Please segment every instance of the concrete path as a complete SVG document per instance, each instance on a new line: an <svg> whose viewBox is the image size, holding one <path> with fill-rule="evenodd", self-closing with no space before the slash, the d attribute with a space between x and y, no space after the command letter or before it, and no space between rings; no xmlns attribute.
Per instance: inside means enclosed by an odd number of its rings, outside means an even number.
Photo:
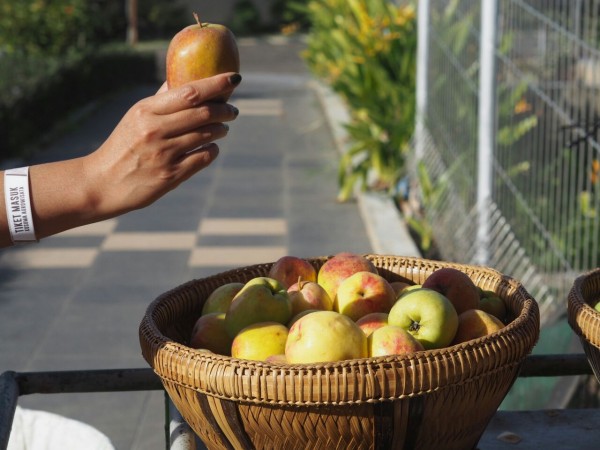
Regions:
<svg viewBox="0 0 600 450"><path fill-rule="evenodd" d="M243 82L231 101L241 111L227 138L220 143L221 153L216 163L147 209L50 238L38 244L0 251L0 370L35 371L149 367L141 356L137 328L148 304L162 292L190 280L234 267L275 260L282 255L317 256L346 251L365 253L374 252L372 232L362 219L365 213L357 203L340 204L335 201L337 188L336 174L338 157L335 142L312 80L298 54L304 46L301 40L268 39L240 40ZM40 395L20 398L20 406L51 411L87 422L108 435L119 450L164 449L164 400L161 392ZM139 99L152 94L159 86L140 86L103 101L76 128L44 150L31 163L68 158L91 152L104 140L126 110Z"/></svg>

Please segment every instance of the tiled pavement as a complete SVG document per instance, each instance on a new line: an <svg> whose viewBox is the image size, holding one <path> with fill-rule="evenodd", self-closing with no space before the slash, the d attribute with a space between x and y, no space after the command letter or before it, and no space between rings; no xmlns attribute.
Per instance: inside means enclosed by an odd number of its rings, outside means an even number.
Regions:
<svg viewBox="0 0 600 450"><path fill-rule="evenodd" d="M369 252L373 249L356 203L342 204L335 202L337 159L333 138L305 68L298 55L304 44L296 40L240 40L243 82L231 101L241 110L238 120L232 124L228 138L220 143L221 153L216 163L150 207L122 217L64 233L34 245L0 250L0 370L27 371L148 367L141 355L138 338L138 325L148 304L159 294L186 281L238 266L271 261L285 254L320 256L342 251ZM21 397L20 405L52 411L88 422L107 434L119 450L164 448L164 406L161 392L127 392L123 393L44 395ZM102 101L74 130L41 152L33 162L66 158L89 152L99 145L133 101L153 93L158 86L141 86Z"/></svg>

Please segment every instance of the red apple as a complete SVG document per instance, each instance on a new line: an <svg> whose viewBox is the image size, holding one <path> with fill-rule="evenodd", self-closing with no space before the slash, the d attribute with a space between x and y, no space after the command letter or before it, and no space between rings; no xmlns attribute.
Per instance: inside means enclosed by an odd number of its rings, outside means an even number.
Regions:
<svg viewBox="0 0 600 450"><path fill-rule="evenodd" d="M289 287L288 292L292 307L292 315L294 316L303 311L308 310L333 310L333 302L323 287L314 281L299 281Z"/></svg>
<svg viewBox="0 0 600 450"><path fill-rule="evenodd" d="M294 256L287 255L278 259L269 270L268 277L278 280L286 289L296 283L301 279L305 281L311 281L316 282L317 278L317 271L307 260Z"/></svg>
<svg viewBox="0 0 600 450"><path fill-rule="evenodd" d="M324 263L319 270L317 276L317 281L327 292L331 299L335 302L336 293L339 285L343 280L357 272L366 271L374 273L378 273L377 269L373 263L364 256L347 252L343 252L335 255Z"/></svg>
<svg viewBox="0 0 600 450"><path fill-rule="evenodd" d="M374 357L392 355L400 355L413 353L417 351L423 351L424 347L415 337L403 328L398 326L387 325L373 331L373 332L368 338L368 342L369 356Z"/></svg>
<svg viewBox="0 0 600 450"><path fill-rule="evenodd" d="M473 309L462 312L458 317L458 328L452 344L457 344L488 335L503 328L504 324L496 317L479 309Z"/></svg>
<svg viewBox="0 0 600 450"><path fill-rule="evenodd" d="M360 318L356 321L357 325L361 328L367 337L375 330L384 326L388 325L388 313L376 312L367 314Z"/></svg>
<svg viewBox="0 0 600 450"><path fill-rule="evenodd" d="M225 313L214 312L203 315L196 321L192 330L190 340L189 346L193 348L210 350L212 352L228 356L230 355L232 340L225 328Z"/></svg>
<svg viewBox="0 0 600 450"><path fill-rule="evenodd" d="M167 83L169 88L174 88L193 81L228 72L239 72L240 64L239 52L234 34L226 27L220 24L201 23L198 16L194 14L197 23L186 27L177 33L172 39L168 47L166 58L166 67ZM227 98L217 100L227 101Z"/></svg>
<svg viewBox="0 0 600 450"><path fill-rule="evenodd" d="M375 312L379 312L388 313L396 300L394 291L387 280L376 273L363 271L355 273L342 281L338 288L336 298L334 301L334 310L346 315L355 321L367 314Z"/></svg>
<svg viewBox="0 0 600 450"><path fill-rule="evenodd" d="M455 308L458 314L470 309L475 309L479 307L479 300L480 298L479 289L470 278L467 274L457 269L449 267L445 267L435 271L430 275L426 279L422 284L422 288L427 288L435 290L448 298Z"/></svg>

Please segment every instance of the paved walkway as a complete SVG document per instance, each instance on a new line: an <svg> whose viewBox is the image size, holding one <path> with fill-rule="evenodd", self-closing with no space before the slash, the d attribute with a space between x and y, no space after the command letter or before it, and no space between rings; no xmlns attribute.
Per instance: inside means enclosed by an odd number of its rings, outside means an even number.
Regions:
<svg viewBox="0 0 600 450"><path fill-rule="evenodd" d="M316 256L345 251L366 253L375 251L357 203L343 204L336 203L336 174L338 157L334 140L306 68L298 55L303 46L301 41L273 39L240 41L243 82L231 101L240 109L240 117L232 125L228 139L221 141L221 153L216 163L147 209L50 238L38 244L0 251L0 370L27 371L148 367L141 356L137 328L148 304L161 293L184 282L237 266L272 261L283 255ZM161 392L43 395L20 398L21 406L51 411L88 422L109 436L118 450L164 449L164 406ZM53 145L41 152L34 162L67 158L87 153L102 143L121 116L136 100L154 93L158 86L140 86L104 101L86 120Z"/></svg>

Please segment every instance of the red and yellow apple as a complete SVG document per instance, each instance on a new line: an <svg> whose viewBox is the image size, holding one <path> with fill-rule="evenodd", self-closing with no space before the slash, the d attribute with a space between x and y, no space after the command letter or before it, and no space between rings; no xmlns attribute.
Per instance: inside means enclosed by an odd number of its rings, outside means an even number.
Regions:
<svg viewBox="0 0 600 450"><path fill-rule="evenodd" d="M317 282L323 287L334 302L338 287L341 282L352 274L363 271L378 273L376 266L368 259L362 255L346 252L342 252L333 256L324 263L318 271L317 278Z"/></svg>
<svg viewBox="0 0 600 450"><path fill-rule="evenodd" d="M313 265L305 259L290 255L286 255L278 259L271 267L267 276L277 280L287 289L300 280L317 282L317 271Z"/></svg>
<svg viewBox="0 0 600 450"><path fill-rule="evenodd" d="M240 66L239 52L234 34L226 27L220 24L206 23L201 23L198 16L194 14L197 23L187 26L176 34L169 43L166 58L166 68L167 84L169 88L174 88L193 81L228 72L239 72ZM228 97L218 100L227 101Z"/></svg>
<svg viewBox="0 0 600 450"><path fill-rule="evenodd" d="M225 315L225 326L231 338L233 338L244 328L254 323L270 321L286 324L290 319L292 315L291 302L286 289L276 280L266 277L255 277L247 282L233 299Z"/></svg>
<svg viewBox="0 0 600 450"><path fill-rule="evenodd" d="M363 332L354 321L347 316L334 311L317 311L306 315L295 322L289 330L285 351L287 362L291 364L304 363L330 362L368 357L367 338Z"/></svg>
<svg viewBox="0 0 600 450"><path fill-rule="evenodd" d="M285 353L285 345L288 334L288 328L283 324L276 322L258 322L244 328L234 337L231 347L231 356L235 358L251 360L264 361L268 358Z"/></svg>
<svg viewBox="0 0 600 450"><path fill-rule="evenodd" d="M388 325L388 313L377 312L367 314L360 318L356 321L357 325L361 328L367 337L375 330L384 326Z"/></svg>
<svg viewBox="0 0 600 450"><path fill-rule="evenodd" d="M237 293L243 288L244 284L240 282L231 282L218 287L209 295L204 304L202 310L202 314L206 314L216 312L226 312L231 302Z"/></svg>
<svg viewBox="0 0 600 450"><path fill-rule="evenodd" d="M308 281L300 280L289 287L287 291L289 295L292 307L292 315L296 315L301 312L307 310L333 310L333 302L323 287L315 281Z"/></svg>
<svg viewBox="0 0 600 450"><path fill-rule="evenodd" d="M214 312L205 314L198 318L193 327L190 338L189 346L198 349L205 349L218 354L229 356L231 351L232 338L230 337L225 328L225 313Z"/></svg>
<svg viewBox="0 0 600 450"><path fill-rule="evenodd" d="M398 326L386 325L373 331L368 338L368 344L369 356L374 357L382 356L410 354L415 352L424 350L423 345L410 333L403 328Z"/></svg>
<svg viewBox="0 0 600 450"><path fill-rule="evenodd" d="M483 337L500 330L504 327L504 324L496 317L479 309L472 309L463 312L458 317L458 327L454 338L452 344L457 344L478 338Z"/></svg>
<svg viewBox="0 0 600 450"><path fill-rule="evenodd" d="M445 267L436 270L424 280L421 287L435 290L445 296L454 306L458 314L469 309L473 309L478 308L480 296L479 289L466 273L451 267Z"/></svg>
<svg viewBox="0 0 600 450"><path fill-rule="evenodd" d="M361 271L353 274L341 281L338 287L333 309L348 316L355 321L367 314L375 312L379 312L388 313L396 300L395 293L389 282L379 274L366 271Z"/></svg>
<svg viewBox="0 0 600 450"><path fill-rule="evenodd" d="M453 305L445 296L434 290L425 288L421 288L408 292L399 299L390 310L388 317L388 324L402 327L410 333L427 349L443 348L449 345L454 338L458 327L458 315Z"/></svg>

